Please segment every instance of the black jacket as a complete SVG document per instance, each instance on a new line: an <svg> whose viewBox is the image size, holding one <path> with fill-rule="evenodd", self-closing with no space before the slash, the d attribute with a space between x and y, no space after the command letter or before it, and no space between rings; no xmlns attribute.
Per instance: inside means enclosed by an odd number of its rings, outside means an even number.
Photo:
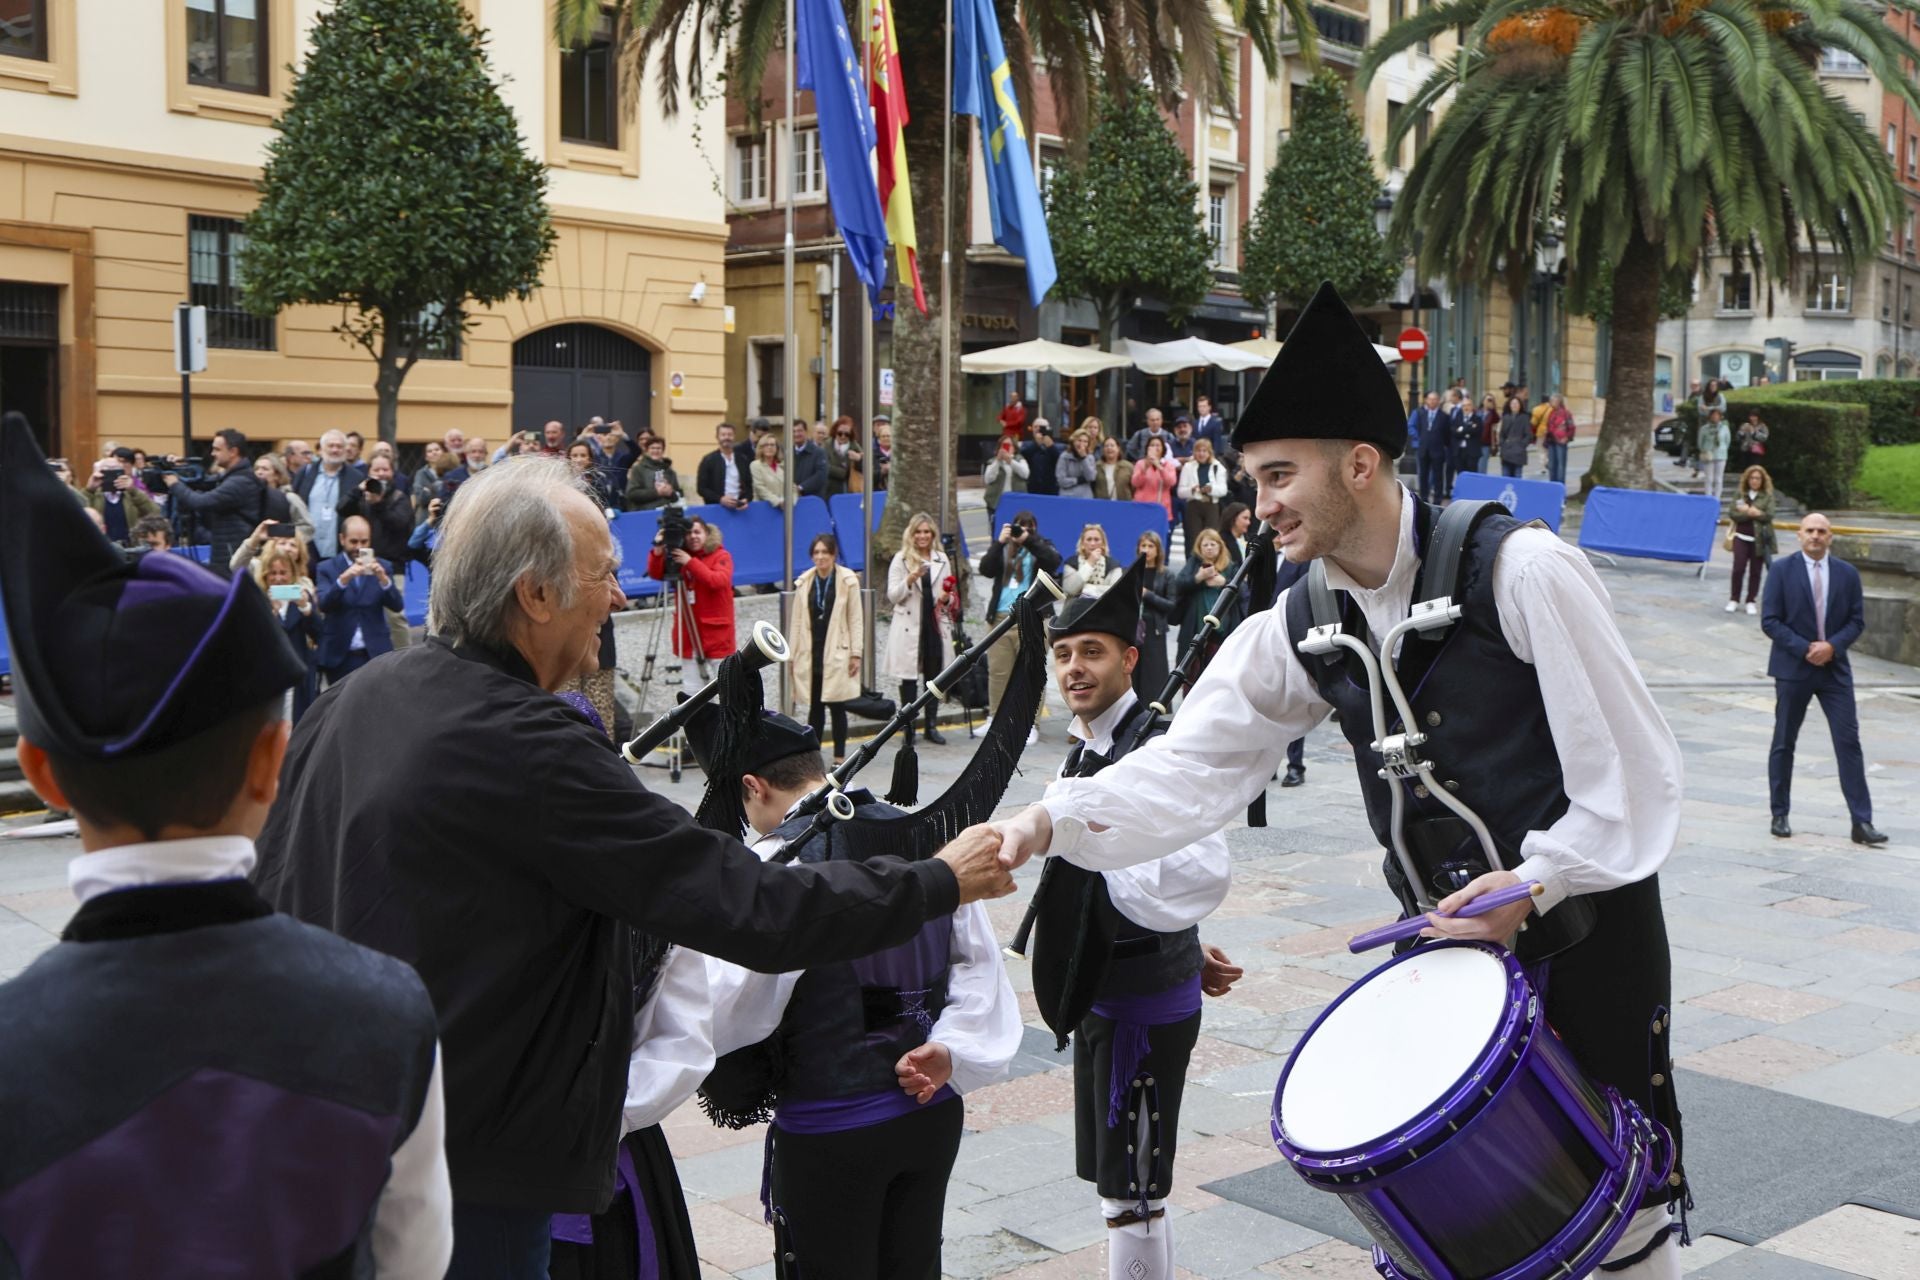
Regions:
<svg viewBox="0 0 1920 1280"><path fill-rule="evenodd" d="M223 473L214 485L204 490L192 489L184 481L171 486L169 492L175 511L189 513L195 517L211 544L209 564L224 576L230 576L227 567L236 548L247 539L266 515L265 489L248 464Z"/></svg>
<svg viewBox="0 0 1920 1280"><path fill-rule="evenodd" d="M725 495L725 464L721 449L717 448L701 458L696 471L696 489L703 503L719 504ZM739 480L739 497L748 500L754 498L750 471L753 458L751 446L737 443L733 449Z"/></svg>
<svg viewBox="0 0 1920 1280"><path fill-rule="evenodd" d="M322 695L294 730L278 800L260 837L256 883L278 909L413 964L434 998L445 1065L447 1144L455 1200L556 1212L597 1212L610 1202L634 1023L630 924L658 937L771 973L860 956L911 938L925 920L958 908L955 880L944 863L883 860L815 866L768 866L738 841L698 826L680 806L649 792L579 712L533 683L523 659L429 640L380 658Z"/></svg>
<svg viewBox="0 0 1920 1280"><path fill-rule="evenodd" d="M364 479L343 494L337 510L342 526L348 517L357 515L369 520L371 539L376 556L389 561L402 572L410 557L409 540L414 526L412 505L405 493L392 489L378 502L368 501L359 485L366 483Z"/></svg>
<svg viewBox="0 0 1920 1280"><path fill-rule="evenodd" d="M794 448L794 484L797 495L810 495L825 499L828 495L828 468L824 450L809 442L806 448Z"/></svg>
<svg viewBox="0 0 1920 1280"><path fill-rule="evenodd" d="M998 614L1000 596L1016 557L1008 554L1008 544L1000 542L996 537L995 542L982 557L978 569L979 574L994 581L988 607L990 616ZM1028 536L1026 544L1039 568L1058 580L1061 574L1062 557L1053 544L1036 532Z"/></svg>

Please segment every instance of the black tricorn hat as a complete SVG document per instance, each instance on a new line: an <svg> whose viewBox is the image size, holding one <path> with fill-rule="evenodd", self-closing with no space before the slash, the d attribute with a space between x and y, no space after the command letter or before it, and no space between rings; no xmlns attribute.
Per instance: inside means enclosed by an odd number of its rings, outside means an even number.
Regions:
<svg viewBox="0 0 1920 1280"><path fill-rule="evenodd" d="M1103 632L1120 638L1128 645L1137 644L1141 607L1144 557L1137 557L1125 573L1097 597L1080 596L1064 602L1047 624L1048 643L1073 635L1088 632Z"/></svg>
<svg viewBox="0 0 1920 1280"><path fill-rule="evenodd" d="M250 575L238 572L230 583L181 555L155 551L130 559L97 529L70 490L51 472L23 417L11 413L0 420L0 597L4 602L22 736L44 747L73 756L111 761L161 750L269 701L303 679L306 669Z"/></svg>
<svg viewBox="0 0 1920 1280"><path fill-rule="evenodd" d="M1283 439L1355 440L1375 445L1388 457L1399 457L1407 444L1407 410L1393 378L1373 344L1330 283L1323 283L1300 315L1237 423L1230 442L1237 450L1260 441Z"/></svg>

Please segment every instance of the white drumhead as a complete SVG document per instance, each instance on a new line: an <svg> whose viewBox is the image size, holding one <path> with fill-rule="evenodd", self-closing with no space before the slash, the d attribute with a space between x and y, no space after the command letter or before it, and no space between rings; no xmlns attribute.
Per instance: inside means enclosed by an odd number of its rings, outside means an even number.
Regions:
<svg viewBox="0 0 1920 1280"><path fill-rule="evenodd" d="M1507 969L1493 955L1474 947L1423 948L1408 959L1369 976L1296 1048L1280 1107L1285 1136L1293 1145L1306 1151L1333 1152L1359 1146L1398 1131L1431 1108L1483 1053L1499 1024L1508 1001Z"/></svg>

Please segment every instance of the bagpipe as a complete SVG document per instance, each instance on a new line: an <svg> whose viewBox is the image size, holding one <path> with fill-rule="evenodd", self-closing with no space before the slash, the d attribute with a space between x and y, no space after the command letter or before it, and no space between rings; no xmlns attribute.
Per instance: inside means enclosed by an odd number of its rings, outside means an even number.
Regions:
<svg viewBox="0 0 1920 1280"><path fill-rule="evenodd" d="M756 690L759 686L759 672L767 666L791 661L792 651L782 633L772 623L761 621L753 624L748 642L724 661L712 679L659 717L622 747L621 754L630 764L641 764L646 755L683 730L688 720L702 707L731 686L740 685L749 675ZM732 701L745 701L736 694Z"/></svg>

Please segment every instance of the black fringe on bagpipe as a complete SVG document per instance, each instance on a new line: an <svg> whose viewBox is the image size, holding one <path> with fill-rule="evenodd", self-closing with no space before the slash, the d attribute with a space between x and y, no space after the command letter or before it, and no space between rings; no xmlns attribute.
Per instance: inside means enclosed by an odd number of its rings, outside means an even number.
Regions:
<svg viewBox="0 0 1920 1280"><path fill-rule="evenodd" d="M736 653L722 660L715 675L720 685L712 704L720 719L708 772L709 782L694 816L701 825L740 838L748 825L737 779L747 756L764 710L764 688L759 670L749 668L741 655ZM727 779L725 785L715 785L714 778Z"/></svg>
<svg viewBox="0 0 1920 1280"><path fill-rule="evenodd" d="M913 860L929 858L966 828L989 818L1011 782L1043 698L1048 674L1044 606L1025 596L1015 604L1019 644L1014 667L998 707L970 762L944 793L911 814L892 819L858 819L836 824L836 835L852 858L890 854ZM904 806L915 802L900 785L908 780L917 795L917 754L911 739L916 728L909 726L903 731L908 737L895 761L894 787L887 796L888 803Z"/></svg>

